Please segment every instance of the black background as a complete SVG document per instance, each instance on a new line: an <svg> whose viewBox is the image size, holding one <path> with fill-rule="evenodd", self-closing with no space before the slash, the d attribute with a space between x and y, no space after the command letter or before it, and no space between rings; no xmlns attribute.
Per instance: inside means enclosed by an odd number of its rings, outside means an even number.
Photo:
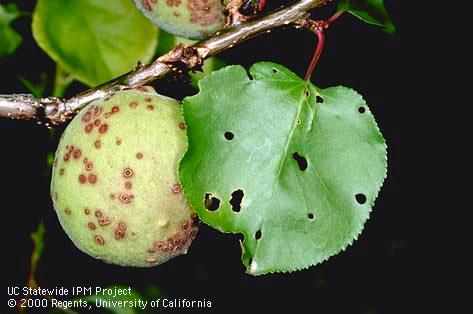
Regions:
<svg viewBox="0 0 473 314"><path fill-rule="evenodd" d="M425 37L417 37L412 4L409 8L401 1L385 1L398 32L391 36L350 16L343 16L328 30L325 50L313 76L313 82L320 87L339 85L350 86L362 94L367 101L388 143L388 175L372 214L360 238L346 251L315 267L291 274L274 274L258 277L247 276L240 260L240 248L236 236L222 234L203 224L188 254L152 269L123 268L98 262L75 248L61 228L52 207L49 195L49 171L46 165L47 152L55 149L56 142L50 139L47 129L27 121L0 120L0 206L2 213L3 264L2 275L4 286L24 286L27 277L32 246L30 235L42 218L47 228L44 253L39 265L37 280L43 287L102 286L121 284L143 292L149 284L157 285L168 298L212 299L214 312L255 312L254 308L270 312L288 310L295 312L324 313L411 313L425 310L429 305L437 309L438 299L421 297L426 290L432 288L423 254L427 249L422 240L422 227L427 205L418 192L421 183L423 158L417 154L428 141L426 129L418 126L417 116L425 101L416 91L422 82L420 77L425 61L422 54L414 47L422 46ZM283 64L303 77L316 43L314 36L306 31L287 29L273 32L244 43L219 56L229 64L241 64L247 67L258 61L272 61ZM29 28L30 18L23 18L13 24L24 36L24 41L14 56L0 60L0 94L27 92L18 79L18 74L34 80L43 72L54 73L54 64L35 44ZM154 84L161 93L179 98L193 92L177 79L168 79ZM68 97L86 88L76 82L67 92ZM23 10L32 11L33 1L19 5ZM321 11L326 16L333 12L333 8ZM209 310L194 310L203 313Z"/></svg>

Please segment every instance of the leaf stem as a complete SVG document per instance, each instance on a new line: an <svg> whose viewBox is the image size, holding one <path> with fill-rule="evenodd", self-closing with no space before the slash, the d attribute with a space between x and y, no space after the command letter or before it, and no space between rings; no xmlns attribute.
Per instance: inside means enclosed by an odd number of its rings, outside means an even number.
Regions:
<svg viewBox="0 0 473 314"><path fill-rule="evenodd" d="M53 96L58 97L63 97L65 93L65 92L74 79L69 73L65 71L65 69L57 63L56 64L56 68L54 81L53 90Z"/></svg>
<svg viewBox="0 0 473 314"><path fill-rule="evenodd" d="M325 43L325 37L324 30L326 29L342 15L345 11L338 11L327 20L308 20L303 26L307 28L316 34L317 38L317 45L315 50L311 61L306 73L305 78L306 81L309 81L320 57L324 47Z"/></svg>
<svg viewBox="0 0 473 314"><path fill-rule="evenodd" d="M334 22L344 13L346 12L342 10L343 11L338 11L333 15L326 21L326 28L328 28L328 26L329 26Z"/></svg>
<svg viewBox="0 0 473 314"><path fill-rule="evenodd" d="M305 78L306 81L309 81L311 77L313 71L320 57L324 47L325 43L325 36L323 30L319 29L315 30L315 32L317 36L317 45L311 61L306 73Z"/></svg>

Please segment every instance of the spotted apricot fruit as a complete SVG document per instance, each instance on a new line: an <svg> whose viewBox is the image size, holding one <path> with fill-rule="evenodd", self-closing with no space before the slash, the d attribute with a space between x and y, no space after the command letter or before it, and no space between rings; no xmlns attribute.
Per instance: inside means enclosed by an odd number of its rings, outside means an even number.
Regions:
<svg viewBox="0 0 473 314"><path fill-rule="evenodd" d="M150 88L119 92L105 100L92 103L82 110L67 127L57 149L53 170L51 188L53 203L61 225L77 247L89 255L106 262L127 266L147 267L157 265L186 252L197 231L197 216L184 199L176 174L179 163L187 147L186 131L179 103L175 100L159 95Z"/></svg>
<svg viewBox="0 0 473 314"><path fill-rule="evenodd" d="M221 0L132 0L135 4L143 13L147 17L156 25L169 33L190 39L200 39L205 38L221 28L224 24L224 7Z"/></svg>

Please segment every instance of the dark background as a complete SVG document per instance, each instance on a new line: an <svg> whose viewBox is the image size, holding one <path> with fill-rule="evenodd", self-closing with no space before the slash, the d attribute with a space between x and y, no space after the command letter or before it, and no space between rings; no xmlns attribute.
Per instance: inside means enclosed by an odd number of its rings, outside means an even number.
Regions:
<svg viewBox="0 0 473 314"><path fill-rule="evenodd" d="M148 285L157 285L168 298L208 299L213 302L213 311L220 313L239 311L253 313L255 307L264 312L284 311L318 313L418 313L429 307L439 310L440 300L427 295L426 299L421 297L427 289L433 289L427 263L423 259L427 246L422 241L422 230L427 205L418 192L421 185L423 157L417 154L428 141L428 130L419 126L417 118L425 101L418 91L425 62L423 55L417 49L427 37L417 37L412 4L409 8L401 1L385 1L398 32L391 36L350 16L342 16L327 32L326 48L313 76L313 82L321 87L336 85L350 86L362 94L369 105L388 144L388 177L377 200L373 213L358 241L344 252L315 267L291 274L274 274L257 277L247 276L240 260L240 248L236 236L222 234L203 224L188 254L152 269L125 268L101 263L78 250L61 229L49 197L49 173L45 156L58 145L45 128L26 121L0 120L0 138L1 196L3 260L2 275L4 286L24 286L28 273L30 256L33 248L30 235L42 218L46 226L45 251L38 266L37 281L43 287L102 286L121 284L143 292ZM306 31L288 29L273 32L242 44L218 56L230 64L241 64L247 67L257 61L272 61L283 64L303 77L315 45L315 37ZM0 94L28 92L18 79L19 75L35 80L43 72L54 73L54 64L36 45L30 33L30 18L23 18L14 23L15 27L24 37L24 41L14 56L0 60ZM193 92L177 79L167 79L154 84L161 93L179 98ZM71 96L86 88L75 82L65 96ZM19 5L23 10L32 11L34 2ZM209 312L197 309L193 312ZM329 15L331 10L320 14Z"/></svg>

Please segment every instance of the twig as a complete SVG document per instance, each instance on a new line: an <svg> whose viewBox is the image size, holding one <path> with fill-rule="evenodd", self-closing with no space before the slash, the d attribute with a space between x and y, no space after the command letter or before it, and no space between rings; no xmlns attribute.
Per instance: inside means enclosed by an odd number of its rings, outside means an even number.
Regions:
<svg viewBox="0 0 473 314"><path fill-rule="evenodd" d="M292 24L296 27L301 27L301 21L306 20L310 10L330 2L332 0L300 0L270 13L240 24L235 24L216 33L209 38L199 42L189 47L185 46L178 46L167 54L159 58L149 65L140 64L131 71L111 81L81 93L69 99L63 99L52 97L38 99L30 95L0 95L0 117L8 117L16 119L36 120L39 124L43 123L47 126L57 125L66 121L71 118L81 109L91 102L97 100L102 99L119 91L138 87L164 77L178 68L182 70L191 70L201 66L202 60L210 57L241 42L274 29Z"/></svg>

